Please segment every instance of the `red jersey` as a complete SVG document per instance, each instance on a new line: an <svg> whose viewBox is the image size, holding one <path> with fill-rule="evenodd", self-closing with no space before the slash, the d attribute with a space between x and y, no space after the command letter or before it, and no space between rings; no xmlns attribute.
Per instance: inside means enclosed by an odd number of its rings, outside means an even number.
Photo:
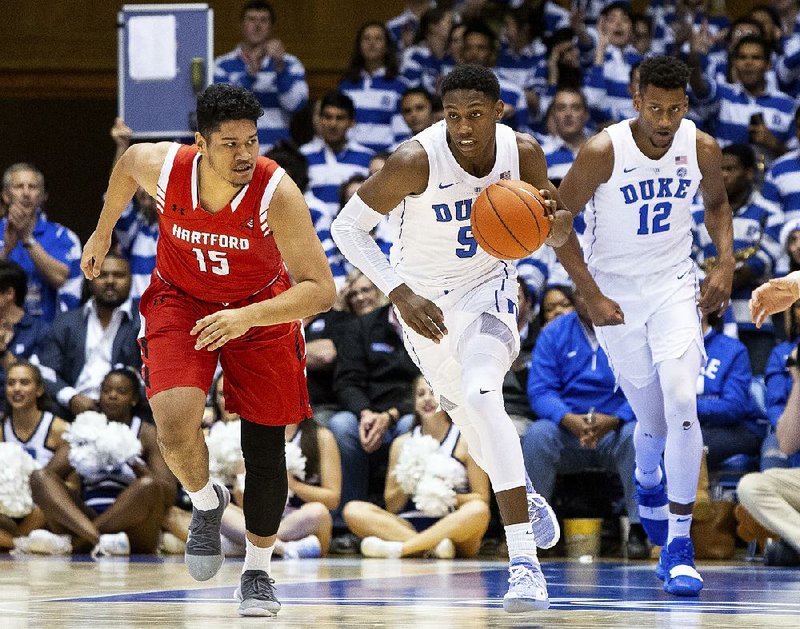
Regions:
<svg viewBox="0 0 800 629"><path fill-rule="evenodd" d="M197 146L188 146L175 143L169 148L158 180L156 201L159 214L159 233L155 272L165 281L198 300L226 304L249 297L272 283L283 271L283 261L267 223L268 208L273 194L284 172L277 163L264 157L257 158L251 181L219 212L212 214L202 208L199 201L197 172L200 156Z"/></svg>

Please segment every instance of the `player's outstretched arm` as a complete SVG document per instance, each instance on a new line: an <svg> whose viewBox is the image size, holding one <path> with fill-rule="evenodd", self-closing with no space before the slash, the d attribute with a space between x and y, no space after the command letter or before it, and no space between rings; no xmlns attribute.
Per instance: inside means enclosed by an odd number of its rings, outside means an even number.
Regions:
<svg viewBox="0 0 800 629"><path fill-rule="evenodd" d="M749 303L751 318L759 329L768 316L784 311L800 298L800 271L795 271L783 277L771 279L754 290Z"/></svg>
<svg viewBox="0 0 800 629"><path fill-rule="evenodd" d="M416 332L437 342L446 332L442 312L434 303L415 294L396 274L372 237L370 232L386 214L399 205L407 196L422 193L428 186L429 168L426 152L419 143L412 141L404 144L390 156L382 169L370 177L344 207L331 225L331 234L338 247L348 260L363 272L396 306L404 322Z"/></svg>
<svg viewBox="0 0 800 629"><path fill-rule="evenodd" d="M721 170L722 154L717 142L710 135L697 130L697 147L698 163L702 174L701 187L705 209L704 220L707 230L718 252L717 263L707 274L701 286L699 306L704 315L716 311L723 312L729 301L735 267L735 260L733 254L733 237L732 212L728 201Z"/></svg>
<svg viewBox="0 0 800 629"><path fill-rule="evenodd" d="M144 143L136 144L128 148L115 164L110 177L104 204L96 228L84 246L81 262L81 268L86 278L91 280L99 275L102 263L110 247L113 229L120 216L131 200L138 187L142 187L156 199L156 188L161 168L171 143Z"/></svg>
<svg viewBox="0 0 800 629"><path fill-rule="evenodd" d="M562 203L570 210L573 216L580 212L600 185L609 179L613 170L614 156L610 138L607 133L600 133L592 138L581 148L575 161L563 180L558 190ZM589 271L584 259L582 250L576 236L573 231L564 245L556 249L557 256L585 299L594 326L616 325L624 323L624 314L617 303L603 295Z"/></svg>
<svg viewBox="0 0 800 629"><path fill-rule="evenodd" d="M520 160L520 175L521 179L537 188L545 199L548 218L551 222L550 233L544 244L554 247L560 247L566 242L573 229L573 217L570 211L560 203L558 192L547 176L547 166L545 157L540 145L531 137L525 134L517 133L517 142Z"/></svg>

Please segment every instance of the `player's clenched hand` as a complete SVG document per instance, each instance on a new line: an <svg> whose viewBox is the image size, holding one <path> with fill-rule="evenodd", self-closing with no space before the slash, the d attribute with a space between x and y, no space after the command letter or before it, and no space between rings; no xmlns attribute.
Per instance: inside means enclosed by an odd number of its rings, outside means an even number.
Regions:
<svg viewBox="0 0 800 629"><path fill-rule="evenodd" d="M718 311L721 315L728 306L731 290L735 263L732 261L728 263L720 261L708 272L702 284L700 291L700 298L698 304L703 315Z"/></svg>
<svg viewBox="0 0 800 629"><path fill-rule="evenodd" d="M220 310L197 321L189 334L197 336L195 350L206 348L210 351L217 350L230 340L240 337L252 327L242 309L231 309L227 310Z"/></svg>
<svg viewBox="0 0 800 629"><path fill-rule="evenodd" d="M585 300L589 315L594 326L610 326L619 325L624 323L624 314L618 303L603 295L599 294L591 298L586 298Z"/></svg>
<svg viewBox="0 0 800 629"><path fill-rule="evenodd" d="M438 343L447 332L442 311L435 303L414 293L406 284L402 284L390 292L389 297L399 312L404 322L417 333Z"/></svg>
<svg viewBox="0 0 800 629"><path fill-rule="evenodd" d="M111 243L111 235L94 231L87 241L83 249L81 260L80 267L86 279L92 280L99 276L102 264L109 250Z"/></svg>
<svg viewBox="0 0 800 629"><path fill-rule="evenodd" d="M566 243L573 229L573 216L570 211L563 209L557 209L551 219L550 234L544 243L550 246L556 248L560 247Z"/></svg>
<svg viewBox="0 0 800 629"><path fill-rule="evenodd" d="M792 277L784 277L770 280L753 291L750 302L750 312L753 321L759 329L768 316L784 311L800 298L800 285Z"/></svg>

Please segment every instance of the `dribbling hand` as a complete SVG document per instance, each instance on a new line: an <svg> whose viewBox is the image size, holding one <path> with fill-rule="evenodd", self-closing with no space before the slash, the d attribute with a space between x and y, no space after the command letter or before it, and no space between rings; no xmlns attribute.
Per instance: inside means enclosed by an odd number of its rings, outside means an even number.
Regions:
<svg viewBox="0 0 800 629"><path fill-rule="evenodd" d="M586 305L591 319L594 326L611 326L624 324L624 314L618 303L601 294L594 297L585 299Z"/></svg>
<svg viewBox="0 0 800 629"><path fill-rule="evenodd" d="M209 352L219 349L228 341L239 337L246 333L252 326L248 321L246 316L242 313L242 309L231 309L227 310L220 310L197 321L190 334L197 337L195 350L206 348Z"/></svg>
<svg viewBox="0 0 800 629"><path fill-rule="evenodd" d="M442 311L435 303L414 293L406 284L401 284L389 293L390 299L397 309L404 322L418 334L432 340L438 344L447 332Z"/></svg>
<svg viewBox="0 0 800 629"><path fill-rule="evenodd" d="M102 234L95 230L88 239L83 249L80 266L86 280L93 280L99 276L102 264L109 250L111 243L111 236Z"/></svg>

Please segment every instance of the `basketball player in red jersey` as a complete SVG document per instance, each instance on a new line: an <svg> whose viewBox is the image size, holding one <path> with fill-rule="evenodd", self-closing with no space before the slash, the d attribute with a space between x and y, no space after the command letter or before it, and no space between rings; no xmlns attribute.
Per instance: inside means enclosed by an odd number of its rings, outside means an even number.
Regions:
<svg viewBox="0 0 800 629"><path fill-rule="evenodd" d="M288 492L284 451L284 427L311 415L305 379L305 351L300 320L330 308L335 298L335 288L326 258L312 225L309 210L299 189L276 163L259 155L256 121L263 112L255 96L243 89L220 83L209 87L198 96L196 146L165 142L133 144L114 166L98 225L84 247L81 266L86 278L96 278L111 243L112 229L139 185L157 200L160 234L154 273L139 305L145 326L140 341L146 390L158 429L158 440L166 462L192 498L193 512L185 558L189 572L197 581L212 578L223 562L219 521L229 501L228 490L209 481L208 454L201 427L204 405L218 359L224 369L226 408L242 416L242 445L246 469L244 508L247 527L247 549L239 591L240 615L269 616L280 610L269 575L270 559Z"/></svg>

